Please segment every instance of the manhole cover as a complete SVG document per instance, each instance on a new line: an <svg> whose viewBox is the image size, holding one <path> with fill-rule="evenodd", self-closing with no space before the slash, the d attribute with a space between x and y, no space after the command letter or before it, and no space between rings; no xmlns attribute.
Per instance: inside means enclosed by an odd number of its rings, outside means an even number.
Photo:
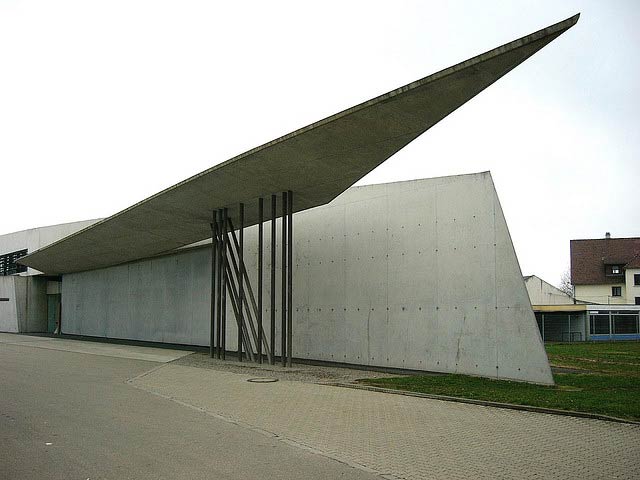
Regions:
<svg viewBox="0 0 640 480"><path fill-rule="evenodd" d="M277 378L263 377L260 377L256 378L252 378L247 380L248 382L257 383L271 383L276 382L279 380Z"/></svg>

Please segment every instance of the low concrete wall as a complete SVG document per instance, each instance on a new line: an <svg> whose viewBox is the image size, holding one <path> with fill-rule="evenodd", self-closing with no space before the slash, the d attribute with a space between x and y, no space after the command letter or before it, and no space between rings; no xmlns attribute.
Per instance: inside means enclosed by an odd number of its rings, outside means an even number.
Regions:
<svg viewBox="0 0 640 480"><path fill-rule="evenodd" d="M505 220L489 173L351 188L328 205L296 214L294 222L294 305L293 352L295 357L378 366L461 373L550 384L553 380ZM62 328L64 333L204 345L209 344L210 251L206 248L99 270L65 275L62 282L63 304ZM256 227L245 231L247 271L253 280L256 276ZM237 334L229 304L227 344L231 349ZM269 248L265 249L265 299L269 298ZM271 316L267 305L263 318ZM267 224L265 238L271 234Z"/></svg>
<svg viewBox="0 0 640 480"><path fill-rule="evenodd" d="M4 299L0 303L0 332L6 332L15 333L19 332L18 319L18 302L16 292L15 277L11 276L0 276L0 299Z"/></svg>
<svg viewBox="0 0 640 480"><path fill-rule="evenodd" d="M8 298L8 301L0 301L0 332L25 333L38 333L47 331L46 281L40 277L4 276L0 276L0 298Z"/></svg>

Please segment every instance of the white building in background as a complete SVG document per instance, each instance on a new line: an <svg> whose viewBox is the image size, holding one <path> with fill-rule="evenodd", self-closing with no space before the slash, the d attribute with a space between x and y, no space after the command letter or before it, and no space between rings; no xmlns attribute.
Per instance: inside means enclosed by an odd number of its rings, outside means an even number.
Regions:
<svg viewBox="0 0 640 480"><path fill-rule="evenodd" d="M568 295L563 291L538 277L534 275L525 276L524 279L528 294L532 305L569 305L577 303L573 297Z"/></svg>
<svg viewBox="0 0 640 480"><path fill-rule="evenodd" d="M571 275L577 299L596 304L611 305L640 305L640 237L626 238L612 238L608 232L604 238L596 239L571 240L570 244L571 254Z"/></svg>
<svg viewBox="0 0 640 480"><path fill-rule="evenodd" d="M575 298L569 296L554 286L535 276L525 277L525 283L541 334L544 341L572 342L579 341L615 341L640 340L640 238L630 238L614 239L609 234L603 239L571 240L571 275L575 290Z"/></svg>

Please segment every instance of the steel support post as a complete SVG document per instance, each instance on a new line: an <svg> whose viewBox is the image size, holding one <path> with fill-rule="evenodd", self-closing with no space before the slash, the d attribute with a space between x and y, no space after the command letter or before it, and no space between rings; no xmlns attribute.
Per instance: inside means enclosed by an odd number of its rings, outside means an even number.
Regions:
<svg viewBox="0 0 640 480"><path fill-rule="evenodd" d="M223 283L222 288L221 311L221 328L219 334L221 337L220 346L221 344L221 355L222 359L225 359L226 345L226 302L228 287L227 275L225 274L228 260L227 257L227 225L226 223L228 215L228 209L224 208L222 211L221 240L220 247L223 253L222 258L222 279Z"/></svg>
<svg viewBox="0 0 640 480"><path fill-rule="evenodd" d="M221 240L222 214L222 210L218 210L217 215L217 226L216 230L217 234L216 238L217 246L217 252L216 295L217 295L216 304L217 313L216 318L216 329L217 333L216 337L216 354L217 358L221 358L220 348L221 344L221 334L222 312L222 287L223 283L222 278L223 273L222 266L223 252L221 246Z"/></svg>
<svg viewBox="0 0 640 480"><path fill-rule="evenodd" d="M287 267L287 224L286 220L287 212L287 192L282 192L282 211L281 224L282 230L281 241L282 245L281 250L281 356L282 366L286 366L287 350L286 322L287 284L286 265Z"/></svg>
<svg viewBox="0 0 640 480"><path fill-rule="evenodd" d="M271 360L271 365L275 364L275 304L276 272L276 233L277 201L276 195L271 195L271 251L270 280L270 348L272 353Z"/></svg>
<svg viewBox="0 0 640 480"><path fill-rule="evenodd" d="M292 365L292 290L293 258L293 195L292 191L288 191L287 212L287 364L290 368Z"/></svg>
<svg viewBox="0 0 640 480"><path fill-rule="evenodd" d="M242 347L242 343L244 323L244 280L243 282L244 274L244 203L239 203L239 240L238 263L238 289L239 303L238 307L239 313L238 351L238 358L241 363L243 356ZM250 349L250 344L246 346Z"/></svg>
<svg viewBox="0 0 640 480"><path fill-rule="evenodd" d="M257 316L258 330L258 345L257 347L258 361L261 365L263 362L262 352L263 332L263 222L264 210L263 199L261 196L258 201L258 281L257 285L258 295Z"/></svg>
<svg viewBox="0 0 640 480"><path fill-rule="evenodd" d="M210 357L214 358L215 334L215 319L216 311L215 307L216 303L216 259L217 235L216 214L214 210L212 213L212 221L210 224L212 237L211 252L211 281L210 304Z"/></svg>

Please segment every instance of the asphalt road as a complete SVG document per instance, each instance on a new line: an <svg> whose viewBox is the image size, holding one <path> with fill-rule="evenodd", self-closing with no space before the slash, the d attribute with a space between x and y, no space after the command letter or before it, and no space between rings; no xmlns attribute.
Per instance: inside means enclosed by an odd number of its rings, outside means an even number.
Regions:
<svg viewBox="0 0 640 480"><path fill-rule="evenodd" d="M94 480L99 479L331 479L339 478L362 479L381 478L325 457L287 444L279 440L230 423L126 384L126 380L150 370L161 364L155 362L53 350L0 342L0 479Z"/></svg>

